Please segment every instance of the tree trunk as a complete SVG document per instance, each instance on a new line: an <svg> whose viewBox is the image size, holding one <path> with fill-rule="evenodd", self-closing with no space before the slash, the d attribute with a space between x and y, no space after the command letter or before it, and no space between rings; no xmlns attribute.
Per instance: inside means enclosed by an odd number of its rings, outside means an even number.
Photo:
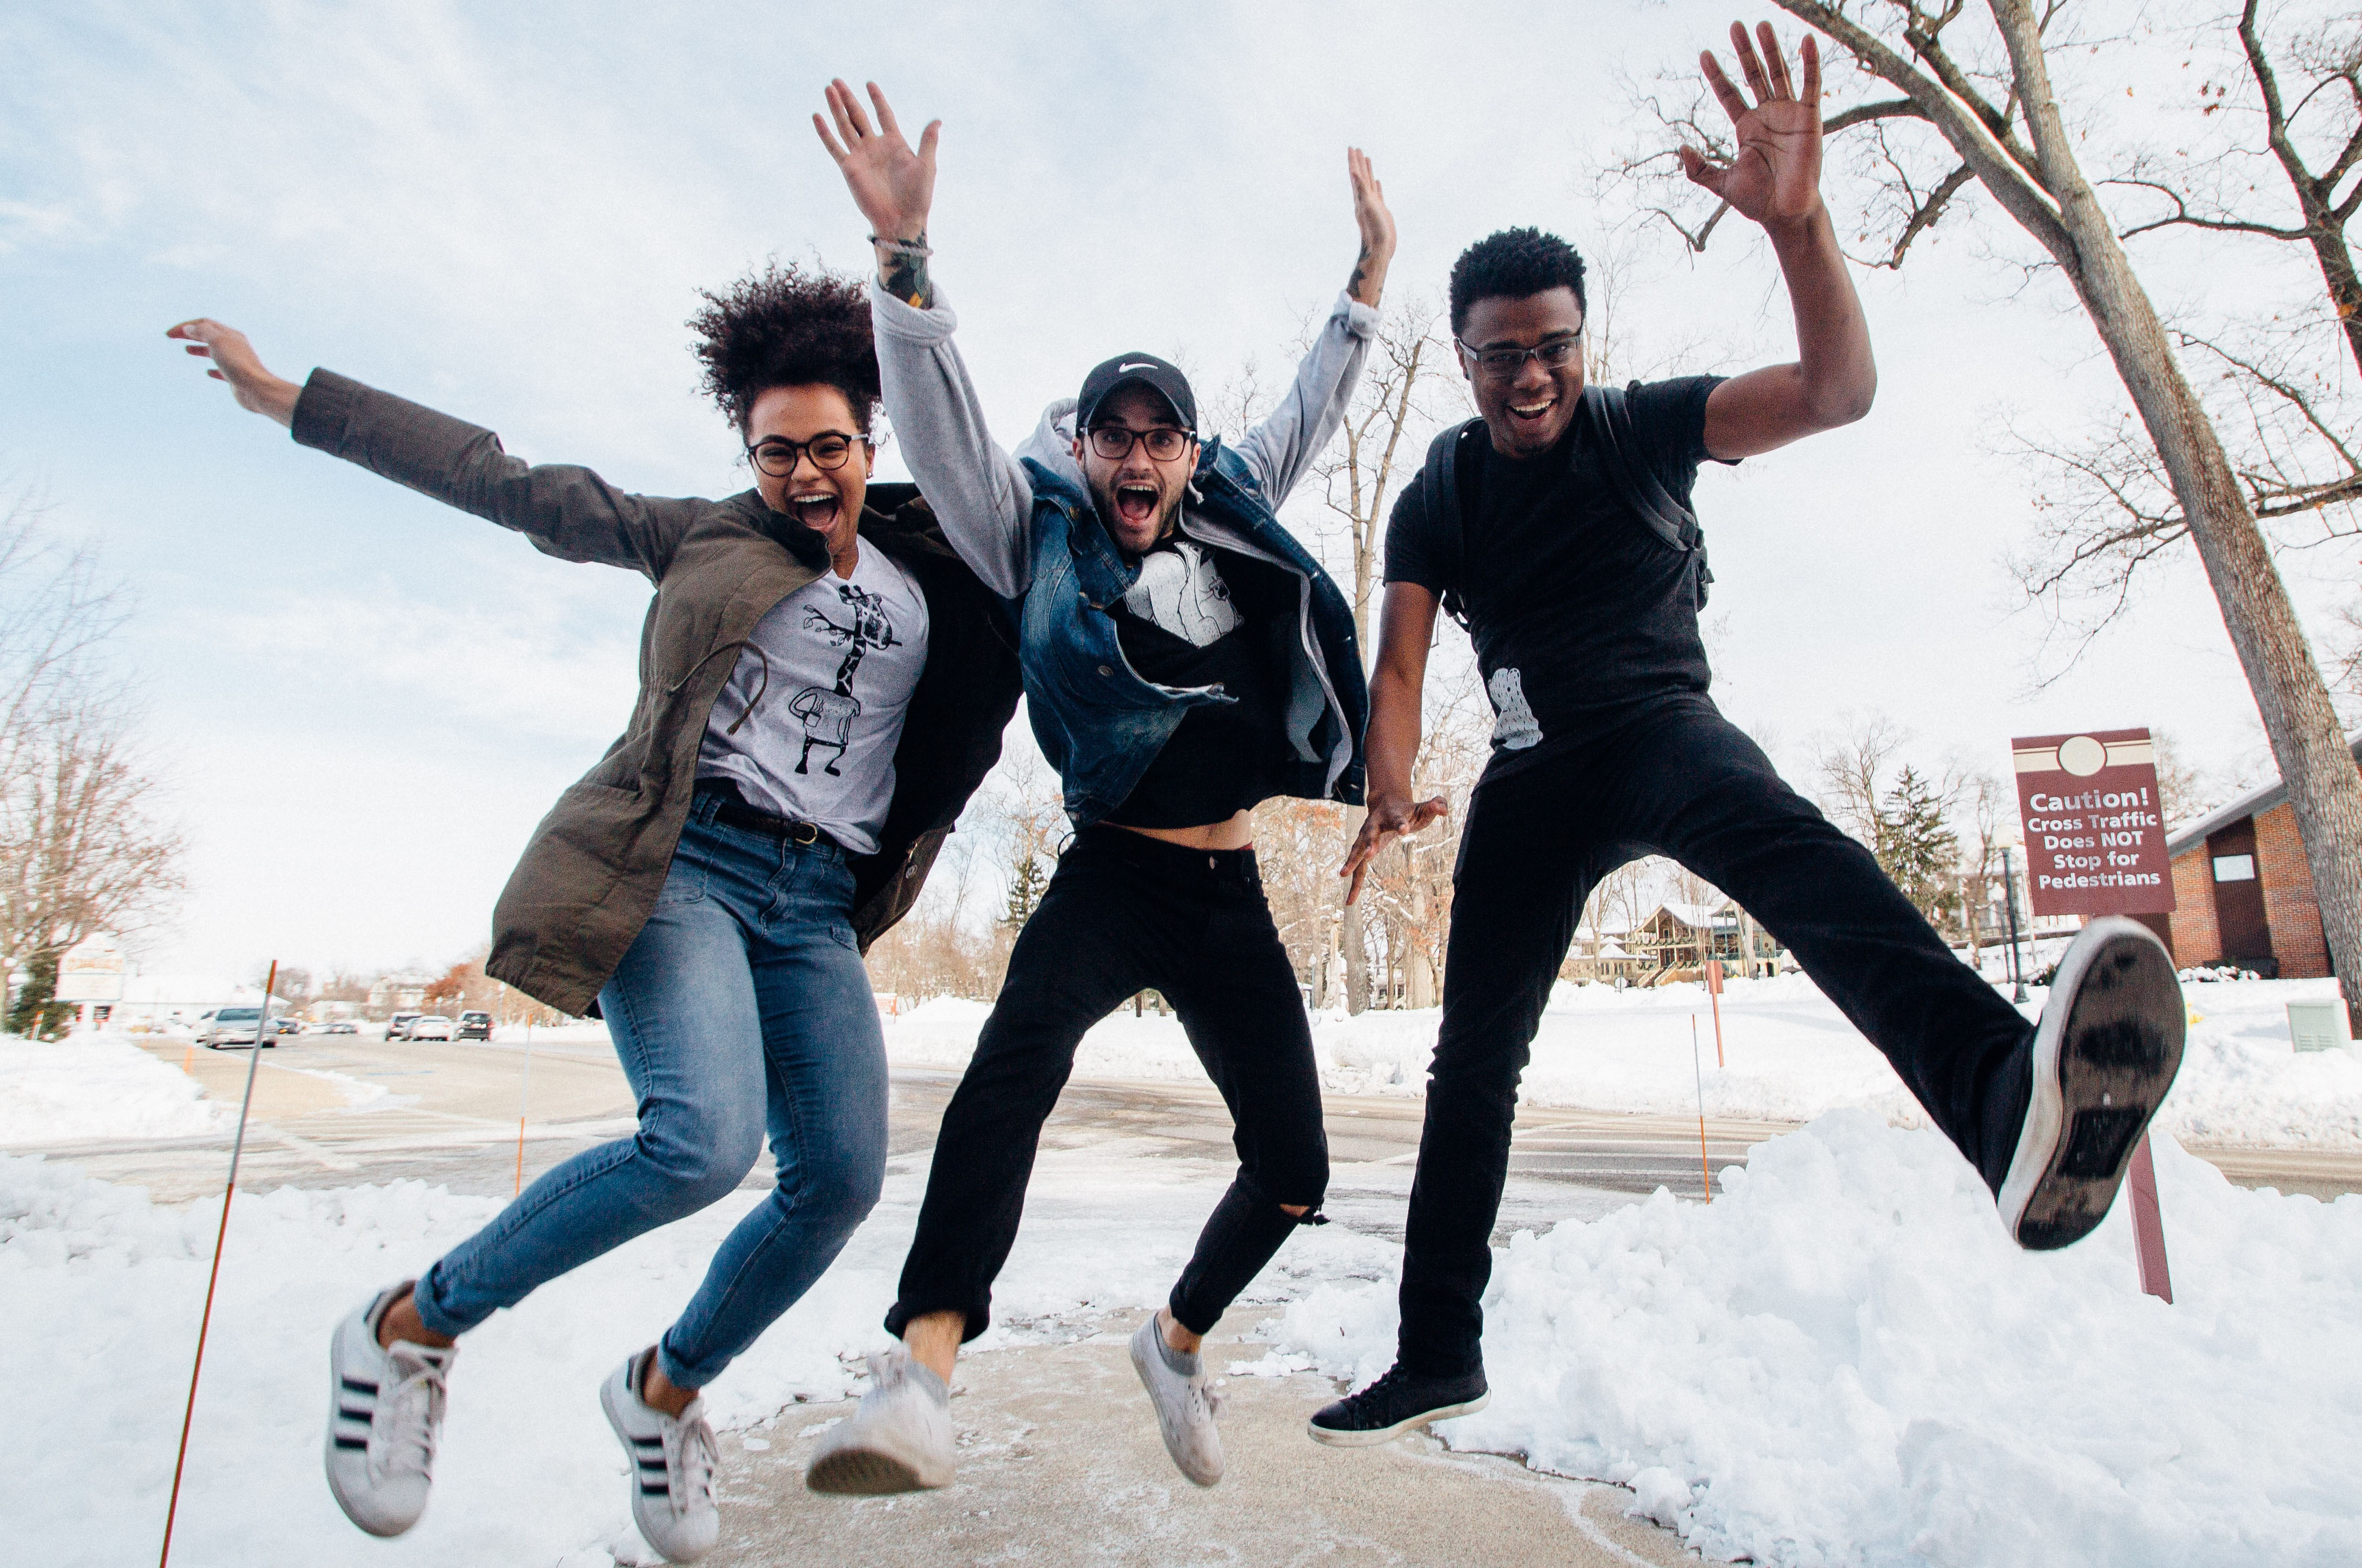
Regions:
<svg viewBox="0 0 2362 1568"><path fill-rule="evenodd" d="M1358 1015L1368 1010L1370 1003L1370 977L1363 930L1363 911L1360 902L1345 905L1341 923L1341 943L1344 957L1346 1007L1350 1015Z"/></svg>
<svg viewBox="0 0 2362 1568"><path fill-rule="evenodd" d="M2246 505L2215 433L2176 360L2159 319L2079 165L2051 87L2038 30L2025 0L1992 0L2049 187L2072 248L2058 259L2103 339L2167 469L2257 703L2304 842L2333 967L2346 982L2346 1005L2362 1032L2362 779L2266 540Z"/></svg>

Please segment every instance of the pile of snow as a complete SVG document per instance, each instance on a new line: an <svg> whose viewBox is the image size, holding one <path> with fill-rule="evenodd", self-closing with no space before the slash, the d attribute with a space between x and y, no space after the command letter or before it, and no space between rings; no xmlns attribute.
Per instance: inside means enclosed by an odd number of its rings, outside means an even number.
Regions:
<svg viewBox="0 0 2362 1568"><path fill-rule="evenodd" d="M689 1300L723 1236L765 1195L743 1189L701 1214L643 1237L547 1286L466 1337L456 1368L433 1502L417 1529L395 1541L370 1541L342 1518L321 1478L326 1342L335 1321L389 1282L416 1274L500 1211L502 1203L405 1180L382 1187L237 1194L232 1212L174 1540L175 1560L196 1563L411 1562L449 1568L656 1563L630 1521L626 1464L597 1407L597 1385L626 1355L646 1346ZM175 1209L41 1159L0 1157L0 1290L14 1331L0 1339L0 1376L19 1430L40 1434L0 1469L0 1505L13 1561L45 1563L152 1562L162 1526L189 1368L220 1209L217 1199ZM996 1325L974 1350L1095 1332L1103 1315L1162 1303L1230 1175L1222 1164L1045 1153L1038 1162L1023 1230L995 1292ZM861 1352L877 1349L925 1177L924 1167L890 1173L883 1202L814 1289L705 1393L711 1416L727 1432L778 1420L781 1442L818 1418L797 1405L854 1391ZM1321 1281L1377 1276L1396 1249L1335 1225L1297 1233L1245 1299L1288 1300Z"/></svg>
<svg viewBox="0 0 2362 1568"><path fill-rule="evenodd" d="M2346 1564L2362 1560L2362 1196L2333 1204L2239 1188L2165 1138L2155 1155L2177 1302L2140 1294L2125 1204L2091 1239L2062 1253L2024 1254L2005 1239L1986 1190L1940 1134L1896 1130L1849 1111L1758 1146L1711 1206L1656 1197L1589 1223L1518 1235L1497 1258L1485 1305L1490 1408L1440 1428L1455 1448L1515 1452L1550 1472L1630 1484L1645 1510L1709 1557L1777 1564L2142 1565ZM1392 1361L1396 1318L1394 1283L1326 1286L1286 1310L1271 1364L1370 1379Z"/></svg>
<svg viewBox="0 0 2362 1568"><path fill-rule="evenodd" d="M1526 1103L1628 1112L1695 1114L1701 1099L1709 1116L1803 1122L1838 1109L1862 1109L1896 1126L1926 1126L1924 1113L1882 1057L1805 976L1729 982L1721 999L1722 1062L1717 1066L1713 1001L1698 984L1680 984L1647 989L1558 984L1543 1016L1520 1092ZM2159 1116L2159 1129L2196 1143L2362 1148L2362 1060L2350 1051L2297 1054L2288 1034L2286 1003L2337 996L2334 980L2212 983L2191 992L2193 1020L2183 1069ZM1315 1014L1311 1025L1323 1086L1332 1093L1421 1096L1441 1014L1434 1010ZM1075 1072L1083 1077L1203 1079L1176 1018L1153 1012L1136 1019L1127 1007L1091 1030L1079 1051ZM889 1056L898 1065L957 1068L966 1063L988 1009L984 1003L944 999L884 1021ZM2036 990L2024 1011L2036 1017L2047 992Z"/></svg>
<svg viewBox="0 0 2362 1568"><path fill-rule="evenodd" d="M50 1143L201 1136L225 1130L235 1121L235 1110L206 1100L197 1081L116 1034L83 1034L54 1043L0 1035L0 1147L33 1147Z"/></svg>

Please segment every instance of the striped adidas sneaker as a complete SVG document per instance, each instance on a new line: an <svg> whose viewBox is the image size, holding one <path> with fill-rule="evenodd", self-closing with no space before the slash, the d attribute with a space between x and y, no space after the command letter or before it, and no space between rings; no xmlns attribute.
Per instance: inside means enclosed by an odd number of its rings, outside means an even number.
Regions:
<svg viewBox="0 0 2362 1568"><path fill-rule="evenodd" d="M378 1329L385 1311L409 1290L413 1282L405 1281L382 1292L343 1320L331 1336L330 1407L324 1465L330 1489L349 1520L380 1538L402 1534L416 1523L428 1501L433 1461L447 1403L446 1379L458 1348L433 1348L402 1340L386 1348L378 1343Z"/></svg>
<svg viewBox="0 0 2362 1568"><path fill-rule="evenodd" d="M601 1385L601 1405L632 1463L632 1515L644 1538L671 1563L693 1562L712 1550L719 1534L713 1479L718 1452L701 1399L693 1399L676 1419L646 1405L640 1397L643 1363L652 1350L630 1357Z"/></svg>

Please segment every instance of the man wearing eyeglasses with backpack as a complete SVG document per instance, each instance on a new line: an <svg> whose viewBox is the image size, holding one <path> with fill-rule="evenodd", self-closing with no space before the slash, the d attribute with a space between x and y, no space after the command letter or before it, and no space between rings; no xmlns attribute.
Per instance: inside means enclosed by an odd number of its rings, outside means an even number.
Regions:
<svg viewBox="0 0 2362 1568"><path fill-rule="evenodd" d="M1344 867L1353 894L1378 848L1441 817L1446 801L1413 795L1425 663L1439 606L1465 620L1497 717L1492 759L1471 799L1456 869L1442 1010L1407 1226L1397 1361L1388 1374L1311 1418L1310 1436L1332 1446L1367 1446L1487 1402L1481 1309L1522 1067L1587 894L1608 871L1646 854L1669 856L1729 894L1776 935L1899 1075L1996 1194L2005 1226L2029 1250L2066 1246L2099 1222L2180 1058L2184 1016L2169 956L2145 927L2115 918L2093 922L2067 956L2038 1029L1960 962L1871 858L1779 778L1767 756L1715 707L1696 620L1712 579L1689 491L1701 461L1734 462L1862 417L1877 382L1866 324L1819 193L1818 51L1805 39L1799 94L1768 25L1759 55L1742 27L1731 32L1753 105L1707 54L1706 81L1735 122L1736 158L1725 167L1682 149L1688 176L1765 229L1790 288L1800 358L1727 380L1701 376L1615 389L1585 386L1584 264L1562 239L1529 229L1501 231L1468 248L1450 279L1451 323L1481 417L1440 436L1389 521L1385 604L1372 689L1367 818Z"/></svg>
<svg viewBox="0 0 2362 1568"><path fill-rule="evenodd" d="M955 1463L946 1390L959 1346L988 1327L991 1286L1014 1241L1039 1137L1086 1030L1142 988L1164 993L1234 1117L1240 1167L1164 1308L1133 1336L1131 1353L1175 1466L1200 1486L1219 1481L1224 1462L1199 1350L1202 1338L1297 1225L1315 1223L1329 1176L1316 1063L1297 979L1264 899L1252 843L1253 806L1275 794L1359 803L1366 694L1350 611L1335 586L1274 514L1339 427L1362 370L1396 236L1368 160L1348 152L1361 258L1276 408L1233 444L1198 439L1195 395L1181 370L1150 353L1120 354L1087 372L1076 400L1054 403L1012 457L995 444L955 342L955 318L927 272L937 126L911 149L874 84L877 124L842 82L816 125L872 229L880 269L871 300L888 411L904 456L955 549L1016 611L1030 718L1077 831L1012 951L1003 988L944 1120L916 1234L886 1327L901 1341L879 1358L858 1413L823 1436L806 1474L814 1490L871 1494L948 1484Z"/></svg>

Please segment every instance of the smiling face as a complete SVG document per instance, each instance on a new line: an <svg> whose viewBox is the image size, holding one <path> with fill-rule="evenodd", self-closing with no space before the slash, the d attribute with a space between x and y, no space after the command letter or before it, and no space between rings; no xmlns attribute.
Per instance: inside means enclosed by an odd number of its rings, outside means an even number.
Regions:
<svg viewBox="0 0 2362 1568"><path fill-rule="evenodd" d="M1564 436L1574 415L1584 383L1583 354L1578 350L1554 370L1529 356L1507 379L1496 378L1477 367L1470 351L1530 348L1581 334L1585 315L1572 288L1561 287L1525 296L1496 296L1477 300L1468 306L1458 351L1463 374L1470 374L1474 400L1496 450L1516 458L1531 458L1546 453Z"/></svg>
<svg viewBox="0 0 2362 1568"><path fill-rule="evenodd" d="M776 437L799 445L792 471L777 477L756 465L756 489L771 510L789 516L826 538L833 556L841 555L853 546L875 454L844 392L825 383L767 388L750 403L745 436L750 448ZM842 465L832 469L820 468L801 445L831 432L854 438L855 447Z"/></svg>
<svg viewBox="0 0 2362 1568"><path fill-rule="evenodd" d="M1152 458L1145 440L1135 439L1120 459L1101 458L1085 436L1078 436L1073 448L1092 496L1120 549L1137 556L1156 545L1174 526L1199 452L1194 434L1175 457L1162 460ZM1094 428L1120 425L1135 432L1181 428L1173 406L1163 396L1144 387L1130 385L1103 399L1094 414Z"/></svg>

